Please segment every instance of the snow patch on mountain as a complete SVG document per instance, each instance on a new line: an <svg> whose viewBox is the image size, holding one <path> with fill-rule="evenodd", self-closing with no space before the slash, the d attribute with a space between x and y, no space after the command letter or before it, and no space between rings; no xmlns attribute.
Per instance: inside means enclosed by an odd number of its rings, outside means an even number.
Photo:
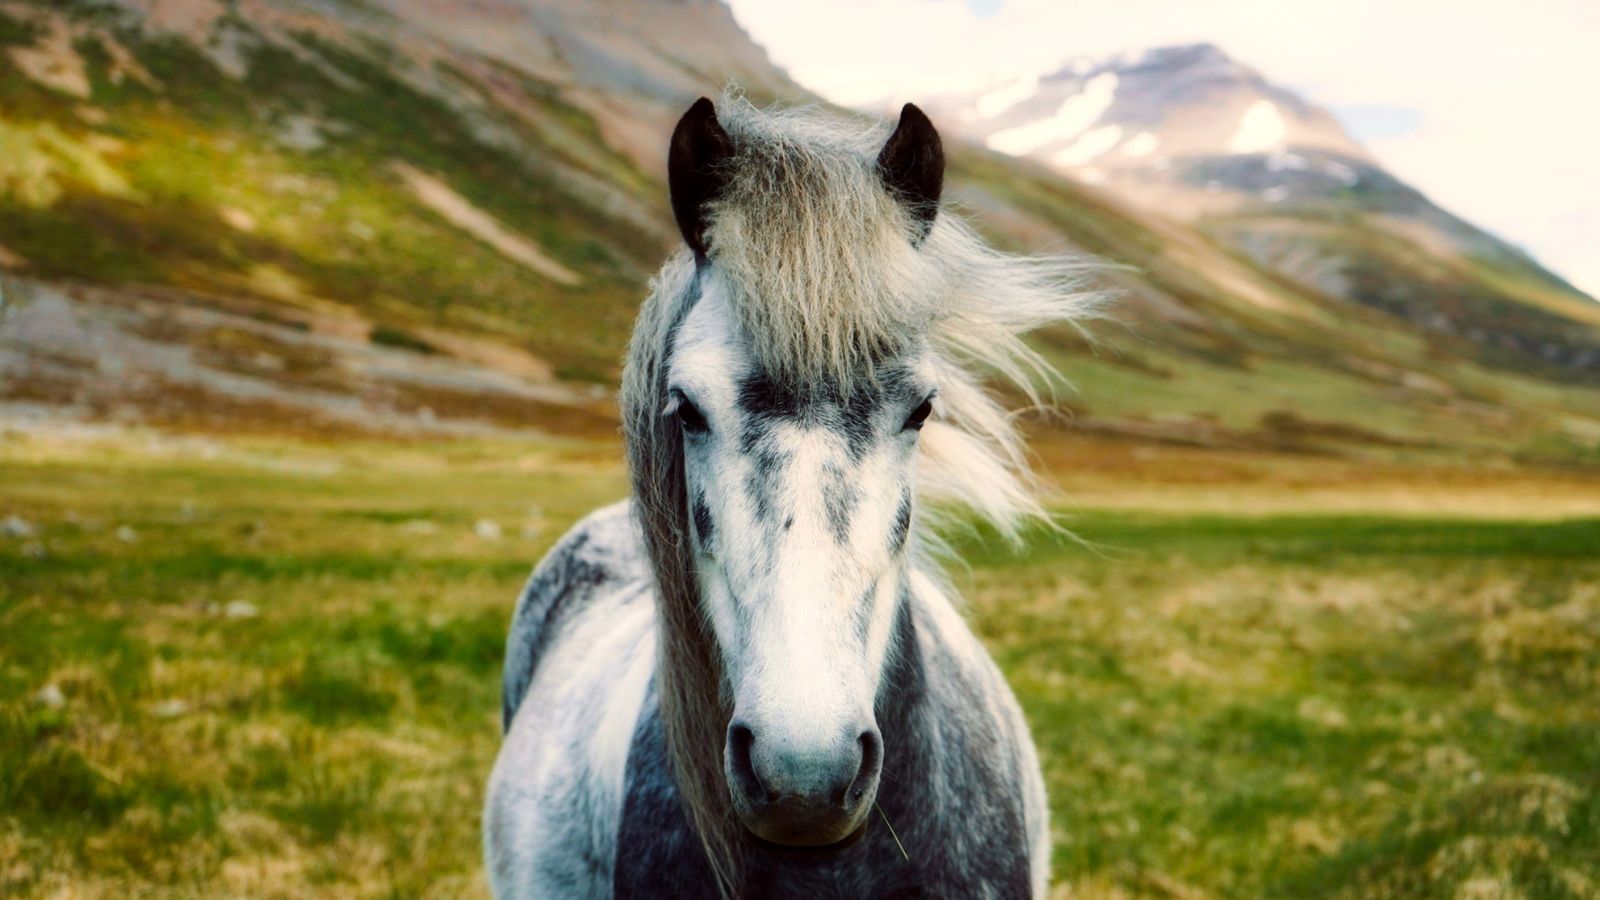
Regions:
<svg viewBox="0 0 1600 900"><path fill-rule="evenodd" d="M1096 128L1086 133L1066 148L1058 152L1054 158L1056 164L1069 167L1077 167L1085 164L1115 147L1121 138L1122 128L1113 124Z"/></svg>
<svg viewBox="0 0 1600 900"><path fill-rule="evenodd" d="M1255 154L1267 152L1279 148L1287 137L1288 127L1276 104L1269 100L1262 99L1254 101L1241 118L1237 129L1229 143L1229 152L1236 154Z"/></svg>
<svg viewBox="0 0 1600 900"><path fill-rule="evenodd" d="M1148 156L1158 148L1160 143L1159 138L1151 132L1146 131L1139 134L1125 143L1122 148L1122 153L1127 156L1134 157Z"/></svg>
<svg viewBox="0 0 1600 900"><path fill-rule="evenodd" d="M1094 125L1113 104L1119 77L1111 71L1095 76L1086 83L1082 92L1066 98L1054 116L1000 131L988 136L985 142L991 149L1011 155L1022 156L1036 151L1050 144L1073 139Z"/></svg>
<svg viewBox="0 0 1600 900"><path fill-rule="evenodd" d="M1336 161L1329 160L1324 163L1323 169L1329 174L1337 178L1347 186L1352 186L1359 182L1360 178L1357 172L1349 166Z"/></svg>
<svg viewBox="0 0 1600 900"><path fill-rule="evenodd" d="M981 95L975 100L974 105L980 118L987 119L996 117L1034 94L1038 87L1039 79L1035 77L1024 77Z"/></svg>
<svg viewBox="0 0 1600 900"><path fill-rule="evenodd" d="M1305 157L1298 154L1283 152L1279 152L1271 155L1267 160L1267 169L1272 172L1287 171L1303 171L1308 168L1309 162Z"/></svg>

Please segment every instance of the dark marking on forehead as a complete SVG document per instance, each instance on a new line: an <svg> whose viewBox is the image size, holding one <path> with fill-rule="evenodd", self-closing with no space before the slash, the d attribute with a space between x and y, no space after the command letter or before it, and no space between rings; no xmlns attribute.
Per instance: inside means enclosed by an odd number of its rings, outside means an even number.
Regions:
<svg viewBox="0 0 1600 900"><path fill-rule="evenodd" d="M910 370L898 364L885 364L846 389L833 379L800 382L758 370L742 377L738 385L738 406L747 419L741 438L743 449L749 453L767 432L769 423L774 420L785 420L836 430L844 437L852 457L859 460L872 447L876 436L875 419L881 410L890 410L890 416L899 416L901 407L920 401L921 387Z"/></svg>
<svg viewBox="0 0 1600 900"><path fill-rule="evenodd" d="M851 457L858 460L865 456L873 441L874 435L873 424L874 413L884 399L862 389L852 393L839 407L839 418Z"/></svg>
<svg viewBox="0 0 1600 900"><path fill-rule="evenodd" d="M749 454L755 453L770 434L769 420L761 418L748 417L743 421L740 431L740 449L742 453Z"/></svg>
<svg viewBox="0 0 1600 900"><path fill-rule="evenodd" d="M769 479L773 477L789 462L791 454L771 446L758 446L751 454L751 463L758 475Z"/></svg>
<svg viewBox="0 0 1600 900"><path fill-rule="evenodd" d="M891 532L889 546L892 553L899 552L905 545L908 538L913 508L911 489L905 488L900 498L893 528Z"/></svg>
<svg viewBox="0 0 1600 900"><path fill-rule="evenodd" d="M859 500L859 492L848 482L848 472L834 465L829 464L824 467L821 487L830 531L839 545L848 545L851 517Z"/></svg>
<svg viewBox="0 0 1600 900"><path fill-rule="evenodd" d="M743 378L739 381L737 402L743 412L754 418L799 418L806 405L804 394L788 382L772 378L763 373L756 373Z"/></svg>
<svg viewBox="0 0 1600 900"><path fill-rule="evenodd" d="M762 522L769 521L773 514L772 503L772 479L753 469L746 479L746 491L754 507L754 515L757 521Z"/></svg>
<svg viewBox="0 0 1600 900"><path fill-rule="evenodd" d="M693 520L696 534L701 545L702 549L709 549L714 535L714 524L703 493L696 495L693 505Z"/></svg>
<svg viewBox="0 0 1600 900"><path fill-rule="evenodd" d="M763 522L771 521L775 516L773 498L775 485L782 470L792 455L763 441L766 433L754 434L748 426L741 438L742 446L748 456L751 467L745 481L746 490L753 504L756 520Z"/></svg>

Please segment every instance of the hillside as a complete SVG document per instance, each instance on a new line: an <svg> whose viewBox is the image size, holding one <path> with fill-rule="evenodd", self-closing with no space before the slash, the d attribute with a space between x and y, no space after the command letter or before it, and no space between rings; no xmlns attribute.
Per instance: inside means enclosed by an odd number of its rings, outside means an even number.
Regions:
<svg viewBox="0 0 1600 900"><path fill-rule="evenodd" d="M0 261L9 276L0 352L0 397L9 418L63 415L196 426L446 432L523 427L562 432L608 433L620 351L645 281L673 241L660 164L673 118L691 100L735 79L757 99L808 100L713 0L616 0L587 4L482 0L462 10L431 0L308 3L293 0L7 3L0 4ZM1122 297L1092 345L1068 328L1041 335L1041 345L1075 382L1073 429L1135 440L1366 457L1594 461L1600 449L1600 391L1577 384L1592 373L1597 322L1591 304L1513 251L1433 253L1434 233L1393 237L1446 214L1418 200L1410 219L1342 190L1299 189L1279 202L1249 196L1248 173L1209 178L1229 205L1200 204L1189 216L1157 215L1107 174L1098 187L979 145L952 144L952 200L1004 247L1091 252L1122 266L1103 277ZM1382 171L1311 111L1295 158L1328 152L1364 173ZM957 110L935 117L950 136L971 132ZM1494 240L1451 217L1436 233ZM1213 132L1185 125L1198 148ZM1161 190L1189 191L1193 172Z"/></svg>

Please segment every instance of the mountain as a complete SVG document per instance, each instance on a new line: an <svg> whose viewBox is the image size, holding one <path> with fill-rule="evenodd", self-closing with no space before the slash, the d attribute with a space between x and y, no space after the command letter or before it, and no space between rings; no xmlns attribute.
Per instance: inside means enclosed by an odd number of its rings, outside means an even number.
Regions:
<svg viewBox="0 0 1600 900"><path fill-rule="evenodd" d="M696 97L736 80L755 100L817 101L772 64L716 0L113 0L0 3L0 421L71 419L209 428L466 434L528 427L558 433L615 434L612 392L630 323L649 276L677 239L665 197L663 154L674 118ZM985 101L995 132L955 106L928 103L949 140L949 199L1003 248L1091 253L1111 263L1099 281L1118 295L1112 320L1094 325L1092 341L1068 326L1044 331L1036 345L1073 380L1071 428L1040 424L1038 445L1047 459L1068 459L1073 436L1364 457L1592 461L1600 451L1600 391L1581 382L1593 368L1577 355L1596 340L1589 302L1519 255L1392 180L1326 116L1204 47L1077 66ZM1101 183L1084 185L1086 164L1057 168L1061 154L1110 124L1120 131L1095 161ZM1029 159L990 149L990 136L1051 118L1058 117ZM1239 153L1225 152L1263 99L1276 107L1283 129L1253 125ZM1161 75L1190 56L1205 78Z"/></svg>
<svg viewBox="0 0 1600 900"><path fill-rule="evenodd" d="M942 98L939 108L962 132L997 152L1034 159L1138 207L1182 220L1305 289L1390 312L1425 330L1462 336L1480 346L1486 359L1516 365L1542 364L1567 370L1568 376L1600 382L1600 305L1511 246L1451 214L1391 174L1345 131L1334 116L1207 43L1154 49L1101 60L1077 58L1054 72L1009 81L969 95Z"/></svg>
<svg viewBox="0 0 1600 900"><path fill-rule="evenodd" d="M579 372L614 351L629 322L640 284L675 237L655 172L664 162L664 140L682 106L718 78L736 77L758 95L799 92L766 63L720 3L528 2L477 0L466 7L436 0L303 2L176 0L73 2L4 6L0 121L7 138L0 243L13 266L43 275L155 284L266 300L304 310L383 312L399 326L444 327L526 339L559 370Z"/></svg>
<svg viewBox="0 0 1600 900"><path fill-rule="evenodd" d="M1356 179L1349 164L1371 167L1375 164L1329 113L1276 86L1210 44L1152 49L1104 60L1077 58L1052 73L1018 78L967 97L942 98L941 107L958 122L959 128L998 152L1037 158L1094 185L1114 180L1131 199L1184 218L1238 207L1245 184L1210 178L1195 185L1194 161L1221 158L1263 159L1292 147L1319 160L1302 159L1291 166L1280 159L1281 187L1298 186L1305 192ZM1279 202L1288 197L1288 190L1273 195Z"/></svg>

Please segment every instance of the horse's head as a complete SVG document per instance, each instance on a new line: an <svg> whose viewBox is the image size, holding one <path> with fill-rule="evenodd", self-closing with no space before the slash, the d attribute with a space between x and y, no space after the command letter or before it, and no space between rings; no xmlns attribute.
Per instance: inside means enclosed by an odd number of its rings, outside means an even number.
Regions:
<svg viewBox="0 0 1600 900"><path fill-rule="evenodd" d="M893 275L896 259L915 252L935 219L943 171L942 151L933 125L912 105L877 154L856 162L871 179L858 179L859 196L824 198L844 205L839 210L790 209L787 215L850 218L849 226L870 231L872 224L852 220L878 215L899 245L880 264L891 271L834 272L853 256L807 245L819 231L849 241L851 232L844 222L795 222L782 220L781 201L805 192L803 167L787 168L783 152L737 159L737 139L723 130L709 101L702 100L680 122L670 151L672 202L686 242L695 253L699 294L674 333L664 362L662 415L674 420L681 444L687 535L702 616L714 635L733 714L725 732L724 775L739 820L763 840L789 845L829 845L850 836L864 824L876 798L885 745L875 717L906 587L919 432L938 406L937 372L925 335L910 316L852 325L882 312L825 308ZM763 255L732 242L777 243ZM747 209L778 196L778 203L761 213ZM804 298L819 291L845 295Z"/></svg>

